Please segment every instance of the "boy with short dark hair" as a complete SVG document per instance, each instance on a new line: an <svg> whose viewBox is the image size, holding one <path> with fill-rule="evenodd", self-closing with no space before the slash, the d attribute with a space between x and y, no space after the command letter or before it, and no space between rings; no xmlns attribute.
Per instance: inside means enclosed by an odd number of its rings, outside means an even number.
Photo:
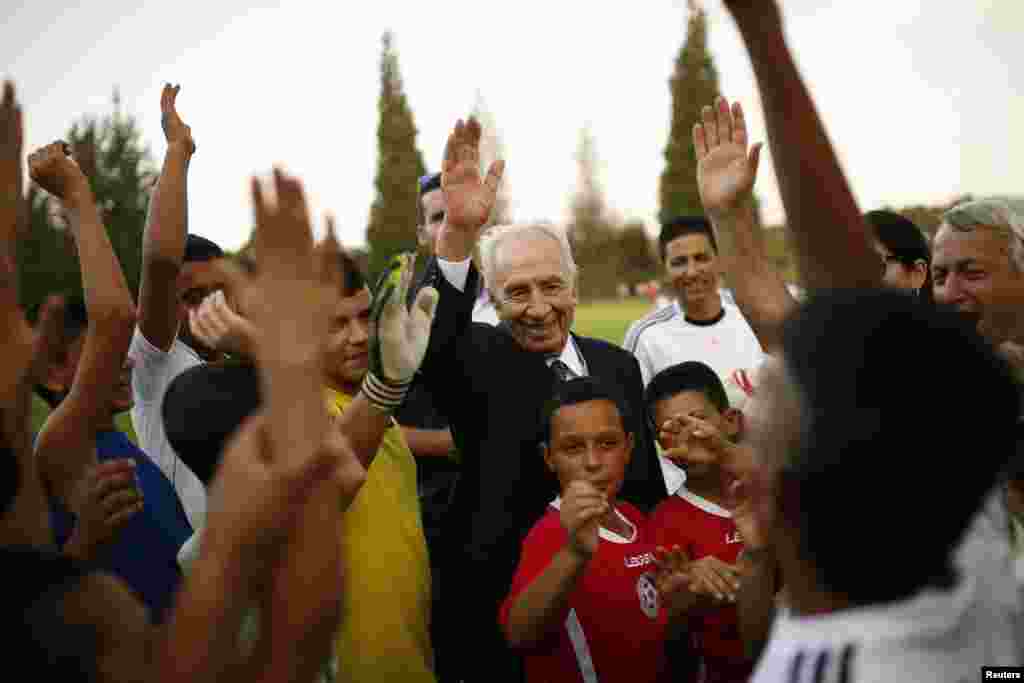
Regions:
<svg viewBox="0 0 1024 683"><path fill-rule="evenodd" d="M705 452L726 440L735 440L741 429L741 414L729 405L725 388L717 374L704 363L690 361L666 368L655 376L645 391L645 406L658 434L660 444L668 454L685 450L686 483L673 496L659 504L650 518L649 527L655 542L664 547L679 546L689 559L691 605L689 623L695 649L701 656L704 682L736 683L748 680L753 664L746 658L738 627L738 616L735 602L741 574L738 557L745 546L728 503L730 479L718 463L719 455Z"/></svg>
<svg viewBox="0 0 1024 683"><path fill-rule="evenodd" d="M581 377L561 384L545 410L547 418L541 451L548 468L557 476L562 493L527 535L509 594L498 615L509 644L523 651L527 681L591 680L640 682L662 681L668 676L664 639L669 610L659 594L659 574L653 541L648 537L642 513L627 502L616 500L633 446L633 434L627 431L623 402L616 392L594 377Z"/></svg>

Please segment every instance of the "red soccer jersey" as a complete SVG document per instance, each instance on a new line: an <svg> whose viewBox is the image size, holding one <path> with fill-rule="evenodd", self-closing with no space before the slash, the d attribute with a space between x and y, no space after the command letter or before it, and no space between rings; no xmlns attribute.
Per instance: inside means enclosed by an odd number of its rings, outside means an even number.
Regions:
<svg viewBox="0 0 1024 683"><path fill-rule="evenodd" d="M734 565L744 545L729 511L683 488L673 496L659 504L649 519L648 530L656 544L668 548L674 545L680 546L692 561L709 555ZM690 620L696 648L701 653L704 665L701 680L705 683L738 683L747 681L752 673L752 664L746 660L738 628L738 615L735 607L726 607Z"/></svg>
<svg viewBox="0 0 1024 683"><path fill-rule="evenodd" d="M631 538L624 538L601 528L598 548L570 596L567 607L558 617L560 626L541 642L523 651L527 682L562 682L643 683L664 681L667 675L664 647L667 610L661 605L654 582L653 545L647 537L642 513L627 503L617 502L616 510L632 529ZM510 609L517 597L548 567L554 556L567 543L568 537L560 522L557 499L524 539L520 561L508 596L501 607L499 617L503 626L507 623Z"/></svg>

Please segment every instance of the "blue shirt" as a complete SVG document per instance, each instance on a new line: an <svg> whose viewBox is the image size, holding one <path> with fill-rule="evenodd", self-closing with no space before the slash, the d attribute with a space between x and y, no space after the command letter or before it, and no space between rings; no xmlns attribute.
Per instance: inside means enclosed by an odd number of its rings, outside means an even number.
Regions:
<svg viewBox="0 0 1024 683"><path fill-rule="evenodd" d="M174 488L159 468L120 431L99 432L96 441L98 461L102 462L129 457L135 462L135 473L144 498L144 507L129 520L110 545L102 550L94 565L122 578L149 609L153 623L162 623L166 618L181 580L181 572L177 562L177 551L193 532ZM58 545L63 546L76 524L75 516L56 500L51 500L51 518Z"/></svg>

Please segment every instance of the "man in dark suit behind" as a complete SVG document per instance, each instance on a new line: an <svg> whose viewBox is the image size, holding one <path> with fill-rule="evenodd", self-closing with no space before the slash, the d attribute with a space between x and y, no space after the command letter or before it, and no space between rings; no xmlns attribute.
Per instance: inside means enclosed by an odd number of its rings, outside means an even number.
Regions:
<svg viewBox="0 0 1024 683"><path fill-rule="evenodd" d="M478 163L479 125L458 123L446 147L442 187L449 210L424 280L439 289L440 297L429 348L421 373L441 412L449 418L456 446L462 454L462 474L444 526L443 590L448 598L440 619L439 673L444 681L520 681L518 661L506 647L497 620L497 610L510 585L524 536L558 493L556 482L545 468L539 449L541 409L556 384L568 375L598 375L620 389L625 403L633 409L626 426L635 434L635 444L621 496L646 511L667 495L649 429L643 417L641 373L635 358L613 344L570 334L576 303L576 267L564 231L544 223L494 227L480 240L479 232L490 212L504 164L496 161L482 184ZM479 274L469 259L479 238L483 273L502 321L498 327L470 322Z"/></svg>

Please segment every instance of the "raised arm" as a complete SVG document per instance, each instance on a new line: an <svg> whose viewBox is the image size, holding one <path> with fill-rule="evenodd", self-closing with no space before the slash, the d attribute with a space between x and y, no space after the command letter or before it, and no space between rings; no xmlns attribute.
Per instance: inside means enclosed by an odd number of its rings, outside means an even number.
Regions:
<svg viewBox="0 0 1024 683"><path fill-rule="evenodd" d="M693 140L698 163L697 172L698 187L707 216L714 226L719 247L736 301L764 348L770 352L778 345L780 325L796 303L786 287L783 279L767 257L761 228L756 222L752 196L762 145L757 143L748 153L748 137L745 119L740 103L734 103L731 110L725 98L718 98L714 107L704 106L701 121L694 125Z"/></svg>
<svg viewBox="0 0 1024 683"><path fill-rule="evenodd" d="M781 14L775 0L724 0L736 21L751 58L764 109L770 146L790 232L794 240L800 275L806 287L812 290L835 288L878 286L881 278L877 257L872 251L869 231L841 169L810 95L797 69L784 37Z"/></svg>
<svg viewBox="0 0 1024 683"><path fill-rule="evenodd" d="M37 454L43 479L55 494L74 508L75 504L73 487L83 480L86 468L95 463L95 437L97 432L111 421L111 402L126 356L135 320L135 313L130 292L98 212L88 181L77 165L67 154L65 142L55 142L29 156L30 175L41 186L60 200L67 211L80 262L88 322L74 380L66 396L44 424L37 441Z"/></svg>
<svg viewBox="0 0 1024 683"><path fill-rule="evenodd" d="M441 183L447 209L444 223L439 230L435 246L436 256L429 260L423 281L432 282L440 294L428 350L421 369L422 376L437 403L438 410L453 423L465 396L460 390L465 386L457 381L462 369L462 361L456 354L457 342L470 326L478 278L478 274L470 259L479 237L481 229L490 215L504 169L504 161L493 162L486 177L482 181L479 165L480 126L472 117L468 122L458 121L446 144Z"/></svg>
<svg viewBox="0 0 1024 683"><path fill-rule="evenodd" d="M19 234L24 229L25 201L23 190L23 170L21 160L23 137L22 112L17 102L13 84L5 81L0 106L0 351L0 407L4 420L2 425L4 442L17 453L27 446L27 423L19 416L29 388L27 380L33 354L34 336L19 304L18 278L16 257Z"/></svg>
<svg viewBox="0 0 1024 683"><path fill-rule="evenodd" d="M309 680L316 668L328 658L339 602L341 515L365 478L365 471L344 438L331 429L322 389L323 358L332 302L341 284L334 234L315 251L300 182L276 172L275 179L276 206L265 199L259 184L255 185L257 276L248 287L246 311L255 329L255 353L263 388L263 416L249 424L226 452L211 494L211 505L201 546L164 643L161 671L169 681L188 677L192 680ZM260 638L249 662L238 659L237 637L243 609L251 604L258 586L268 587Z"/></svg>
<svg viewBox="0 0 1024 683"><path fill-rule="evenodd" d="M190 128L182 122L175 105L180 86L172 87L168 84L164 86L161 96L162 125L167 143L163 167L152 196L143 239L142 269L139 297L139 328L143 335L153 346L163 350L169 350L176 336L179 322L178 311L177 279L183 262L187 233L187 175L190 159L195 150Z"/></svg>

